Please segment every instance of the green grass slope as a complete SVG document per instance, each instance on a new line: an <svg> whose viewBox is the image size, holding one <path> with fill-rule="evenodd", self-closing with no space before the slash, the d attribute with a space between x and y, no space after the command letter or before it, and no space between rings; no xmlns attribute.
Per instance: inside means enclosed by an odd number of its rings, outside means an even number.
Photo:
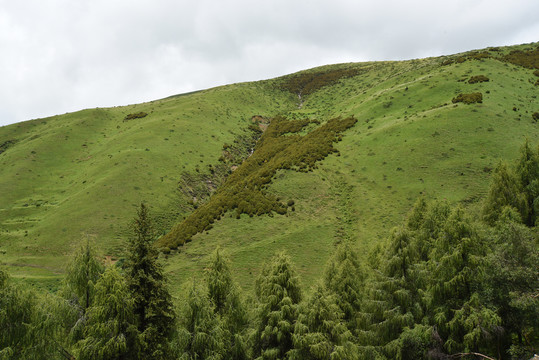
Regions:
<svg viewBox="0 0 539 360"><path fill-rule="evenodd" d="M533 142L539 141L538 125L531 115L539 110L536 66L538 44L531 44L442 57L407 61L331 65L267 81L231 85L143 104L105 109L95 109L7 126L0 129L0 258L14 276L39 286L54 288L60 279L66 261L74 246L87 238L96 243L104 255L121 257L123 241L129 234L128 225L140 200L148 203L162 234L192 212L193 208L178 187L182 173L203 174L223 156L223 144L230 144L245 132L254 115L270 118L280 113L292 119L310 118L324 123L332 118L354 116L359 122L343 133L342 140L334 145L339 152L329 155L312 171L278 170L267 187L268 191L285 200L294 199L294 208L285 215L240 216L231 210L213 224L211 230L195 235L192 241L166 256L166 268L176 292L190 276L202 276L207 255L219 244L233 260L235 276L244 287L251 288L262 263L277 251L284 249L292 256L305 283L310 284L319 277L336 241L351 239L364 255L383 242L391 227L399 223L418 196L441 198L477 207L488 186L489 173L499 160L514 158L526 136ZM458 94L482 93L482 103L467 104L451 102ZM469 83L470 77L485 75L490 81ZM124 121L127 115L145 111L147 116ZM308 126L303 135L317 128Z"/></svg>

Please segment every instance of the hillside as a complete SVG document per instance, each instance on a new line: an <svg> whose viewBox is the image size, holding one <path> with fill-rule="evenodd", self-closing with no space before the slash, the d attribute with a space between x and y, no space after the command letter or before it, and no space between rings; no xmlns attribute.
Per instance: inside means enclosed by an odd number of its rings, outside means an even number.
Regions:
<svg viewBox="0 0 539 360"><path fill-rule="evenodd" d="M91 109L44 119L33 120L0 128L0 257L14 277L53 290L58 286L67 259L81 241L94 241L107 259L121 259L130 223L141 200L149 205L157 230L163 235L199 207L226 177L227 171L215 172L226 149L237 149L236 167L249 153L250 124L265 129L274 117L317 120L297 133L305 137L332 119L353 117L358 122L343 132L341 140L332 144L336 149L307 173L278 168L265 190L284 201L293 200L294 212L290 207L285 215L237 216L232 210L213 223L211 229L194 235L189 243L166 255L166 268L176 292L190 276L201 276L208 255L219 244L233 260L233 274L243 287L250 288L262 262L281 249L286 249L298 267L302 281L308 284L319 278L336 240L350 238L364 256L384 241L391 228L399 223L419 196L476 206L487 190L490 172L501 159L513 159L526 136L533 144L539 140L538 124L531 115L539 110L537 95L538 43L504 48L495 48L443 57L393 62L355 63L325 66L271 80L230 85L141 104L103 109ZM482 102L470 104L451 102L460 94L481 93ZM194 192L206 197L193 199Z"/></svg>

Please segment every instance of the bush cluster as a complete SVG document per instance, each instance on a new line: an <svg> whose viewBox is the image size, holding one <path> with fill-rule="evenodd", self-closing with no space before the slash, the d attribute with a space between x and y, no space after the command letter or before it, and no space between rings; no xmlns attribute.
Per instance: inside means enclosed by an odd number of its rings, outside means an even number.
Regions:
<svg viewBox="0 0 539 360"><path fill-rule="evenodd" d="M326 86L332 85L342 79L353 77L360 74L361 70L357 68L350 68L348 69L343 69L323 71L312 73L300 73L287 78L280 86L280 88L291 92L291 93L306 96L311 94Z"/></svg>
<svg viewBox="0 0 539 360"><path fill-rule="evenodd" d="M131 113L125 116L124 121L126 121L139 118L143 118L147 116L148 114L145 112L140 112L136 113Z"/></svg>
<svg viewBox="0 0 539 360"><path fill-rule="evenodd" d="M467 104L478 103L482 103L482 93L478 92L474 92L476 93L463 94L463 93L460 94L456 97L452 99L452 102L455 103L461 102Z"/></svg>
<svg viewBox="0 0 539 360"><path fill-rule="evenodd" d="M6 150L17 142L17 140L8 140L0 144L0 154L6 151Z"/></svg>
<svg viewBox="0 0 539 360"><path fill-rule="evenodd" d="M477 76L472 76L468 81L469 84L473 84L478 83L487 82L490 80L487 76L481 75L475 75Z"/></svg>
<svg viewBox="0 0 539 360"><path fill-rule="evenodd" d="M534 112L532 115L532 117L534 121L538 121L539 119L539 112Z"/></svg>
<svg viewBox="0 0 539 360"><path fill-rule="evenodd" d="M480 60L492 57L490 53L486 51L482 51L484 52L472 52L468 54L460 56L447 59L442 62L442 66L450 65L456 63L462 63L469 60Z"/></svg>
<svg viewBox="0 0 539 360"><path fill-rule="evenodd" d="M537 46L533 49L529 50L515 50L504 56L502 59L513 64L525 67L531 69L539 69L539 46Z"/></svg>
<svg viewBox="0 0 539 360"><path fill-rule="evenodd" d="M230 210L234 210L238 219L243 213L251 216L276 213L286 215L288 203L283 203L274 195L267 192L267 186L272 180L278 170L287 169L306 172L316 168L316 162L337 151L332 144L341 139L341 133L355 124L357 120L353 118L339 119L333 119L313 130L304 136L297 135L299 131L312 122L308 119L300 120L288 120L283 117L275 117L257 143L251 156L240 165L213 194L207 203L203 204L182 222L173 227L170 232L158 240L158 246L174 249L190 241L195 234L211 229L214 221L218 220Z"/></svg>

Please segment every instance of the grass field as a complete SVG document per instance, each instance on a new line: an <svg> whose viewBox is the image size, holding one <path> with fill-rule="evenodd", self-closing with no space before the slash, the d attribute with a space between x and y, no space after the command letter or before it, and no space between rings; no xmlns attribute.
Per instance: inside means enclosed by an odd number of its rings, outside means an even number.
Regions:
<svg viewBox="0 0 539 360"><path fill-rule="evenodd" d="M193 210L178 188L181 173L206 173L209 165L217 165L223 146L245 132L253 116L271 117L281 113L291 118L311 118L324 122L332 118L353 116L359 120L335 146L341 153L329 155L313 172L301 173L290 170L279 170L268 190L284 199L294 199L296 209L285 215L251 217L244 215L238 220L232 212L215 223L210 231L196 235L193 241L168 255L164 261L175 293L193 276L202 276L207 255L219 244L233 261L233 273L243 288L251 289L262 263L279 250L286 250L295 262L306 288L318 279L336 242L346 238L354 242L366 261L370 251L382 244L390 229L399 224L417 197L440 198L477 207L488 186L490 172L501 159L514 159L526 136L533 144L539 141L538 126L531 114L539 110L535 71L498 59L513 50L536 49L538 44L530 44L491 51L493 57L442 65L447 57L395 62L382 62L333 65L305 71L299 75L354 69L355 76L341 78L301 98L282 87L293 75L260 82L236 84L136 105L89 110L0 127L0 260L16 278L42 288L56 290L70 255L80 242L90 238L104 255L121 258L131 221L141 200L149 205L159 232L164 233ZM451 102L459 93L482 92L483 102L471 105ZM488 82L469 84L468 79L479 74L488 77ZM125 120L126 115L147 112L147 117Z"/></svg>

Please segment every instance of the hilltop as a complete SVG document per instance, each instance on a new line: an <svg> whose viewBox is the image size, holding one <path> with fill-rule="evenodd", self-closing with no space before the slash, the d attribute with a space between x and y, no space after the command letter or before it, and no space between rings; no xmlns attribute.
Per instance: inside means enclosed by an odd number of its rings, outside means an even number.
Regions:
<svg viewBox="0 0 539 360"><path fill-rule="evenodd" d="M514 159L525 137L535 144L539 139L537 126L538 43L525 45L479 50L455 55L425 59L329 65L269 80L230 85L130 106L93 109L0 127L0 251L2 261L16 278L43 288L57 289L66 260L82 240L94 242L106 258L112 261L123 258L126 237L130 235L129 225L141 201L149 205L157 231L166 238L174 226L206 204L230 175L239 170L276 117L308 122L294 133L305 138L334 119L355 118L355 123L335 136L334 148L307 171L278 167L263 188L285 207L287 211L251 216L227 210L204 231L196 231L188 243L163 255L175 291L191 276L200 276L208 255L219 244L232 258L234 275L243 287L250 288L261 264L279 250L286 249L297 265L302 279L307 284L319 277L335 243L349 238L364 255L384 243L391 228L399 223L419 196L461 203L473 209L487 190L491 172L500 159Z"/></svg>

